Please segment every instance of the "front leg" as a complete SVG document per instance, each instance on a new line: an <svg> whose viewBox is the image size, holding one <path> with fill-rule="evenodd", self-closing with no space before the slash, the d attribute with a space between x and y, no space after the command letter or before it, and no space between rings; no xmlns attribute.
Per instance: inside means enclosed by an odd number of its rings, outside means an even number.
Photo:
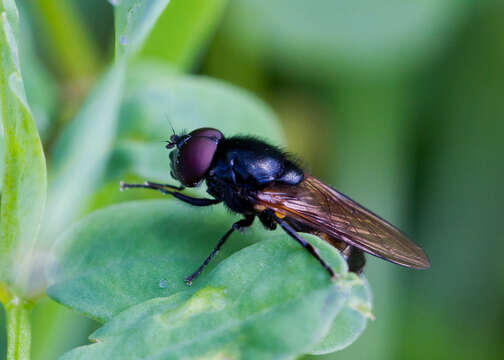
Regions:
<svg viewBox="0 0 504 360"><path fill-rule="evenodd" d="M208 206L220 203L222 201L217 199L199 198L195 198L181 193L178 191L185 188L182 186L177 186L166 184L161 184L149 182L145 182L144 184L131 184L125 183L121 181L120 186L121 191L131 188L142 188L155 190L160 192L166 195L171 195L180 200L186 203L196 206ZM177 191L165 190L167 188L175 189Z"/></svg>
<svg viewBox="0 0 504 360"><path fill-rule="evenodd" d="M169 184L163 184L147 181L143 184L153 187L158 188L168 188L174 190L181 191L185 189L185 186L181 185L178 186Z"/></svg>

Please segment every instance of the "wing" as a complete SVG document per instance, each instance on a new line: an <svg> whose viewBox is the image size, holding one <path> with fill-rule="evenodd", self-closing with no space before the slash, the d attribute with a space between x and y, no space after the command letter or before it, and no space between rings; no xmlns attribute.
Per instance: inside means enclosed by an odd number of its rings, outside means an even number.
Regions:
<svg viewBox="0 0 504 360"><path fill-rule="evenodd" d="M308 226L322 233L332 236L373 255L403 266L420 269L430 268L430 262L422 249L409 239L399 230L386 221L346 196L331 188L312 176L306 175L304 180L300 184L293 186L281 186L275 185L264 189L256 195L259 206L268 208L279 214Z"/></svg>

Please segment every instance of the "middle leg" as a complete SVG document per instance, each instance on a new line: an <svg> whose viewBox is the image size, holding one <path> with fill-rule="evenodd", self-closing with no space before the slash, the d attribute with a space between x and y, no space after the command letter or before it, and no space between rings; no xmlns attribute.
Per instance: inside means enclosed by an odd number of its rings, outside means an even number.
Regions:
<svg viewBox="0 0 504 360"><path fill-rule="evenodd" d="M231 228L224 235L219 241L216 246L205 260L201 266L192 274L184 279L187 285L191 286L193 281L203 270L217 253L222 246L226 241L231 234L236 230L240 230L248 227L254 222L255 215L246 215L245 218L234 223Z"/></svg>

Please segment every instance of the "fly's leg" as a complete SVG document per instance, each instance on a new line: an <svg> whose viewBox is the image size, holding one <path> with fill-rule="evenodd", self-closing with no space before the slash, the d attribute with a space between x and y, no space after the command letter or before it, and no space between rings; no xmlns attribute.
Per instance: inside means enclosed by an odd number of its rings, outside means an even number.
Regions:
<svg viewBox="0 0 504 360"><path fill-rule="evenodd" d="M235 230L241 230L248 227L253 223L255 216L253 215L248 215L243 219L236 222L232 225L231 229L228 230L219 241L216 246L198 269L192 274L184 279L187 285L191 286L193 281L203 270L209 263L229 237Z"/></svg>
<svg viewBox="0 0 504 360"><path fill-rule="evenodd" d="M177 186L165 184L161 184L146 182L143 184L130 184L122 182L121 181L120 186L121 191L126 189L133 188L142 188L155 190L160 192L166 195L171 195L180 200L189 204L196 206L208 206L220 203L221 200L205 198L197 198L186 195L179 192L181 190L185 188L182 186ZM176 190L176 191L166 190L167 188Z"/></svg>
<svg viewBox="0 0 504 360"><path fill-rule="evenodd" d="M166 188L174 190L181 191L185 189L185 186L181 185L178 186L169 184L163 184L147 181L143 184L153 187L160 188Z"/></svg>
<svg viewBox="0 0 504 360"><path fill-rule="evenodd" d="M324 267L332 278L337 278L337 276L333 270L325 261L320 255L317 249L308 242L301 237L288 223L274 213L267 210L272 217L284 230L288 234L309 252L313 256L318 260L320 264Z"/></svg>

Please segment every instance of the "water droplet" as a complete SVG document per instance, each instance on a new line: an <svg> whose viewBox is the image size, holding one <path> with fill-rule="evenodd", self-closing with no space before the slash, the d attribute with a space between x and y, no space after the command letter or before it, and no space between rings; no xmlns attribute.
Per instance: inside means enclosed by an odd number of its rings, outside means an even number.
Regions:
<svg viewBox="0 0 504 360"><path fill-rule="evenodd" d="M21 304L21 301L19 297L15 296L11 299L10 303L14 305L15 306L17 306Z"/></svg>
<svg viewBox="0 0 504 360"><path fill-rule="evenodd" d="M120 43L125 46L126 45L128 44L128 40L126 36L121 36L120 39Z"/></svg>
<svg viewBox="0 0 504 360"><path fill-rule="evenodd" d="M159 287L164 289L168 287L169 283L166 279L162 279L161 281L160 279L159 286Z"/></svg>
<svg viewBox="0 0 504 360"><path fill-rule="evenodd" d="M120 0L108 0L110 4L114 6L118 5Z"/></svg>
<svg viewBox="0 0 504 360"><path fill-rule="evenodd" d="M137 2L128 10L127 21L129 23L131 23L135 16L138 11L138 10L141 5L141 4Z"/></svg>

